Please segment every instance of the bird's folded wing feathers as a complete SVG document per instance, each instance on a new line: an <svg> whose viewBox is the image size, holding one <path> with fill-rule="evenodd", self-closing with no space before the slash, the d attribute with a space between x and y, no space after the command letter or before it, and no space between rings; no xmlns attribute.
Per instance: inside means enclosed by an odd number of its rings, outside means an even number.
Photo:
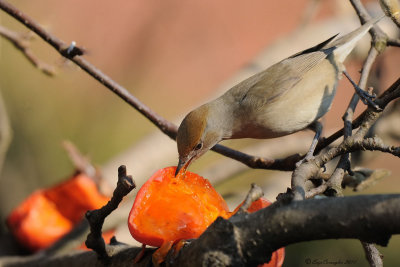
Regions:
<svg viewBox="0 0 400 267"><path fill-rule="evenodd" d="M254 107L258 107L259 108L268 103L270 103L286 92L294 87L304 76L307 72L317 65L329 55L332 51L330 49L303 54L300 54L294 57L288 58L272 66L266 70L249 78L246 84L242 84L248 86L248 90L240 90L242 95L237 95L242 105L250 104Z"/></svg>
<svg viewBox="0 0 400 267"><path fill-rule="evenodd" d="M240 102L241 105L251 104L260 107L265 104L274 100L288 90L292 88L303 78L304 74L315 66L329 55L334 48L323 49L336 38L337 34L328 39L312 47L297 53L277 63L265 70L248 78L237 85L227 92Z"/></svg>

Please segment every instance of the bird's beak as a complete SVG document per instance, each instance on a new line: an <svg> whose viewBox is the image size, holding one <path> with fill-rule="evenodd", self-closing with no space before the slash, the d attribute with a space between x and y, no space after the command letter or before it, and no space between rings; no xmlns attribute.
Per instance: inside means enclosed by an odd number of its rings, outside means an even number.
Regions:
<svg viewBox="0 0 400 267"><path fill-rule="evenodd" d="M185 172L191 161L191 159L187 160L185 160L179 159L179 162L176 169L175 176L175 178L182 169L184 173Z"/></svg>

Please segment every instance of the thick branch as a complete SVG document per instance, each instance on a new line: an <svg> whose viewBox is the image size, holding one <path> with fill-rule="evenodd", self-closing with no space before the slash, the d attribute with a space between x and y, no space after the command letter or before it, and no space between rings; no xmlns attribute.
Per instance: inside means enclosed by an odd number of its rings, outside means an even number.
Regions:
<svg viewBox="0 0 400 267"><path fill-rule="evenodd" d="M178 257L173 263L182 266L205 266L217 262L222 266L256 266L267 261L273 251L287 245L294 243L314 240L344 238L355 238L366 242L387 245L391 235L400 233L400 195L376 195L320 199L316 200L294 201L287 205L282 205L278 202L266 208L254 213L235 217L228 221L219 219L207 229L201 237L182 249Z"/></svg>

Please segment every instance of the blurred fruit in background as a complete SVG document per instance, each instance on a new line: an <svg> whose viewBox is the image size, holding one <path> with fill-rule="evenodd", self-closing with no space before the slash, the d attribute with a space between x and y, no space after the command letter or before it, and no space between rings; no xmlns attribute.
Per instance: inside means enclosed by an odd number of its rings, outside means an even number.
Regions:
<svg viewBox="0 0 400 267"><path fill-rule="evenodd" d="M99 193L97 186L92 179L83 174L77 174L60 184L50 188L36 191L33 193L11 212L7 219L7 223L10 230L21 245L33 252L50 247L54 243L67 233L84 218L86 211L100 208L108 202L109 198Z"/></svg>

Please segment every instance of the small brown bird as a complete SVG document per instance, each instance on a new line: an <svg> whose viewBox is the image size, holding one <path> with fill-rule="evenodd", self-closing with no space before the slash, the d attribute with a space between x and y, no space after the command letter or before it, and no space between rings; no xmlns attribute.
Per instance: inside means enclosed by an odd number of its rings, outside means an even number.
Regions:
<svg viewBox="0 0 400 267"><path fill-rule="evenodd" d="M197 108L189 113L183 120L178 130L177 137L177 144L179 156L179 161L176 174L182 169L186 170L190 163L202 155L223 139L251 138L266 139L284 136L304 129L311 126L329 110L335 94L338 81L345 70L343 62L359 40L366 34L371 27L383 17L379 17L368 22L352 32L335 40L336 35L317 45L296 54L275 64L263 71L241 82L216 99ZM360 96L365 99L370 97L366 94Z"/></svg>

